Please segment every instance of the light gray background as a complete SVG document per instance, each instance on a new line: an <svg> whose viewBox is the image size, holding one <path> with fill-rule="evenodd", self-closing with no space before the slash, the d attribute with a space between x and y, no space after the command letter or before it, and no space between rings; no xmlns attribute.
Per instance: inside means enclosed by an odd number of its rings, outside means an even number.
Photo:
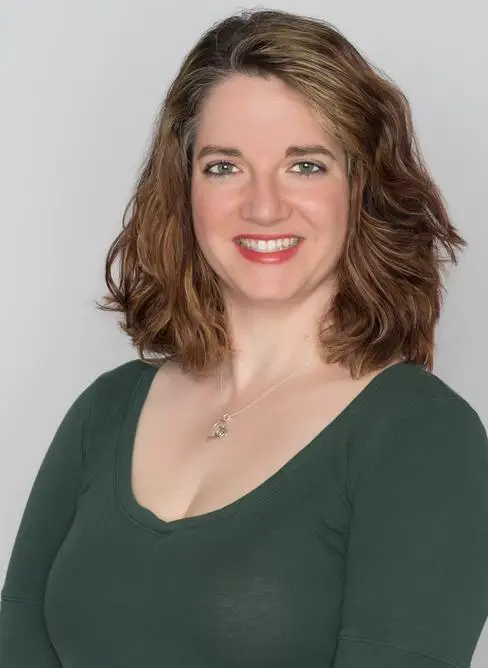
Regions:
<svg viewBox="0 0 488 668"><path fill-rule="evenodd" d="M251 3L144 0L2 0L0 10L0 221L2 258L0 263L2 375L0 386L0 582L4 579L8 558L32 482L55 430L72 401L97 374L137 356L116 326L115 316L95 311L93 303L104 291L103 272L106 249L120 229L122 212L130 195L162 96L186 51L210 23L239 8L255 6ZM488 291L485 267L487 232L486 203L488 158L487 123L488 11L485 0L407 0L348 0L282 0L265 6L318 16L335 24L363 53L399 83L411 100L416 126L426 160L443 191L456 225L471 245L449 276L449 291L438 332L435 372L468 400L488 425L486 340ZM473 668L488 666L488 629L486 625L473 659Z"/></svg>

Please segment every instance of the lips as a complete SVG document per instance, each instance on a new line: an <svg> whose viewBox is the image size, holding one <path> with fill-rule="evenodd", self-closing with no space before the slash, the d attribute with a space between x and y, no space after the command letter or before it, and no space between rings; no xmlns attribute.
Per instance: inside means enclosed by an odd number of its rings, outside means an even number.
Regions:
<svg viewBox="0 0 488 668"><path fill-rule="evenodd" d="M274 250L257 249L245 244L242 240L246 239L256 241L266 242L270 240L289 238L281 236L273 235L260 236L256 235L242 235L234 239L236 247L241 255L246 259L254 263L267 264L280 264L289 260L296 255L300 246L302 245L302 239L300 236L297 241L288 247L278 248Z"/></svg>

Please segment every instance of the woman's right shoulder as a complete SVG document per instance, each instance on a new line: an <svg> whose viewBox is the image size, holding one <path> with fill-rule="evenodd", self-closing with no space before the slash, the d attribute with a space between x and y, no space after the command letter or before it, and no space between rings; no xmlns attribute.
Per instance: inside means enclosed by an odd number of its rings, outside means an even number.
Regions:
<svg viewBox="0 0 488 668"><path fill-rule="evenodd" d="M114 399L128 393L131 394L140 383L146 381L150 381L156 374L161 366L169 365L168 361L150 363L139 358L122 363L104 371L94 378L90 386L93 388L93 393L97 395L98 400L103 398Z"/></svg>
<svg viewBox="0 0 488 668"><path fill-rule="evenodd" d="M107 415L116 414L125 411L134 401L145 400L151 389L151 395L160 397L160 401L188 397L194 389L200 395L205 393L204 382L199 381L182 371L180 364L176 360L168 359L161 359L148 361L138 358L123 363L107 370L97 376L91 384L89 390L92 397L92 408L90 414L94 416L101 415L102 421Z"/></svg>

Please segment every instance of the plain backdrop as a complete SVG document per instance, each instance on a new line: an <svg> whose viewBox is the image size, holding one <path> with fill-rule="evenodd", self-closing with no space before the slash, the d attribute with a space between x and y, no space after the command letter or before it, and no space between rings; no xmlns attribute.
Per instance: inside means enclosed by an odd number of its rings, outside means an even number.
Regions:
<svg viewBox="0 0 488 668"><path fill-rule="evenodd" d="M118 326L116 316L95 310L94 303L104 292L104 261L107 248L120 229L122 213L131 194L164 92L188 49L211 23L238 9L256 6L252 3L145 0L2 0L0 7L0 264L2 369L0 387L0 583L3 579L20 518L37 470L59 422L77 395L100 373L137 356ZM488 425L486 340L488 289L485 267L488 238L486 212L488 149L486 126L488 118L488 46L487 31L488 7L484 0L411 0L402 3L389 0L299 0L283 0L265 5L323 18L337 26L371 61L394 79L408 95L424 156L447 201L454 222L470 246L447 278L448 293L438 330L435 372L469 401ZM473 668L488 666L488 630L486 626L473 658Z"/></svg>

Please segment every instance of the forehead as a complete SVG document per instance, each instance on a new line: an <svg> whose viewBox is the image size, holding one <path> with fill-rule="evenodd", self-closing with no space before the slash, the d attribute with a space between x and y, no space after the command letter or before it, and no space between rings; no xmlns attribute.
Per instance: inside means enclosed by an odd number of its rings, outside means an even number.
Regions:
<svg viewBox="0 0 488 668"><path fill-rule="evenodd" d="M211 90L202 106L197 127L196 140L197 145L204 143L217 143L265 146L269 148L275 145L326 142L331 148L340 149L340 145L325 128L325 122L311 107L301 95L276 77L265 77L235 74L230 76Z"/></svg>

